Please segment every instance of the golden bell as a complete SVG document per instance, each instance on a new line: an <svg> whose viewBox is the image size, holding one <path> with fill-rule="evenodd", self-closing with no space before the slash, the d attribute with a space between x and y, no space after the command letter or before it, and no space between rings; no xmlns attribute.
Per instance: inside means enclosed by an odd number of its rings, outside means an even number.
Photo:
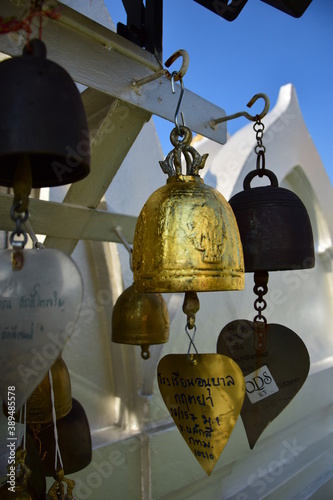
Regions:
<svg viewBox="0 0 333 500"><path fill-rule="evenodd" d="M169 336L169 316L167 306L165 301L161 294L157 293L143 293L135 291L134 284L123 292L118 298L113 309L112 320L112 341L118 343L140 345L142 350L141 355L144 360L150 358L149 346L153 344L158 344L167 343Z"/></svg>
<svg viewBox="0 0 333 500"><path fill-rule="evenodd" d="M146 202L138 218L133 243L133 263L134 285L137 290L147 292L174 292L197 291L240 290L244 288L244 267L242 246L236 220L231 207L220 192L204 183L197 171L203 167L208 155L201 156L194 148L188 145L193 135L186 127L180 127L184 139L181 144L175 138L174 129L170 137L172 144L177 147L169 154L164 162L160 162L163 171L169 175L166 185L155 191ZM181 175L180 153L184 153L187 165L187 175ZM189 155L193 155L193 162L189 163Z"/></svg>
<svg viewBox="0 0 333 500"><path fill-rule="evenodd" d="M66 365L61 356L60 355L51 368L54 396L54 403L56 415L56 418L59 419L67 415L70 411L72 407L71 386L69 373ZM28 399L27 401L26 418L26 423L49 423L53 421L52 410L51 389L48 372L47 374Z"/></svg>

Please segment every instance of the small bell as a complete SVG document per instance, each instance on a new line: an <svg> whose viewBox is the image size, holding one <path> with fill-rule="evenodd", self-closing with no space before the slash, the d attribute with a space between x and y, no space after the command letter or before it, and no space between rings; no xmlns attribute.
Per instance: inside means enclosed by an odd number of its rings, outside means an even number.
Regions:
<svg viewBox="0 0 333 500"><path fill-rule="evenodd" d="M169 153L164 162L160 162L163 171L169 175L166 185L155 191L149 198L141 211L136 226L133 245L133 264L134 284L136 289L145 292L175 292L229 290L240 290L244 288L244 268L242 246L236 221L230 206L221 193L209 186L205 185L198 173L199 169L203 168L208 155L201 156L190 144L193 135L187 127L181 126L179 135L176 128L171 132L170 139L175 149ZM181 153L185 156L187 166L185 175L181 175ZM183 140L176 139L181 133Z"/></svg>
<svg viewBox="0 0 333 500"><path fill-rule="evenodd" d="M81 404L77 400L73 398L71 411L65 416L57 420L57 425L58 443L61 454L62 462L67 474L72 474L81 470L88 466L92 458L92 447L90 430L89 425L85 411ZM35 444L31 445L37 448L40 454L44 475L50 477L54 476L54 466L55 448L54 427L49 424L27 424L28 435L32 437Z"/></svg>
<svg viewBox="0 0 333 500"><path fill-rule="evenodd" d="M30 483L30 479L32 472L27 466L25 462L27 452L20 447L16 450L15 459L15 470L8 467L7 481L0 488L0 498L3 500L40 500L41 497Z"/></svg>
<svg viewBox="0 0 333 500"><path fill-rule="evenodd" d="M0 67L0 185L12 187L16 166L22 162L22 157L30 164L32 179L32 187L58 186L78 181L88 175L90 168L90 148L88 128L85 112L79 91L71 77L62 67L46 58L46 48L42 40L32 40L24 49L22 56L2 61Z"/></svg>
<svg viewBox="0 0 333 500"><path fill-rule="evenodd" d="M169 336L169 316L167 306L165 301L161 294L157 293L147 293L137 292L133 285L126 289L118 298L114 306L112 317L112 341L118 343L140 345L142 350L141 355L144 360L150 358L149 345L167 343Z"/></svg>
<svg viewBox="0 0 333 500"><path fill-rule="evenodd" d="M314 246L312 230L309 216L304 205L298 196L290 190L278 186L278 180L273 172L264 168L249 172L243 182L244 191L236 194L229 201L237 220L243 246L245 267L245 272L289 270L315 267ZM251 188L250 183L254 177L264 175L269 178L271 185Z"/></svg>
<svg viewBox="0 0 333 500"><path fill-rule="evenodd" d="M69 373L66 365L61 356L60 355L53 365L51 369L53 383L54 399L54 403L57 420L62 418L68 414L72 408L71 385ZM48 373L27 400L26 419L26 423L49 423L53 421L52 409L51 390L49 375Z"/></svg>

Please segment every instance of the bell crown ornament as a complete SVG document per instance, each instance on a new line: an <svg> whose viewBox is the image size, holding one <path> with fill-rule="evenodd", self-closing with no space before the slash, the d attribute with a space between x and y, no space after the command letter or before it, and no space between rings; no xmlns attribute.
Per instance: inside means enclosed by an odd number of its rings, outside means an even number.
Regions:
<svg viewBox="0 0 333 500"><path fill-rule="evenodd" d="M57 186L79 181L90 172L90 148L88 127L85 112L80 94L74 82L66 70L56 63L46 58L46 47L42 41L36 39L30 41L23 51L23 55L0 62L0 185L9 187L13 186L15 170L22 157L30 163L32 178L32 187Z"/></svg>
<svg viewBox="0 0 333 500"><path fill-rule="evenodd" d="M314 267L315 260L313 234L310 219L306 209L300 198L293 192L285 188L279 187L276 175L271 171L265 168L249 171L244 179L243 184L244 190L233 196L229 201L237 220L243 246L245 267L245 272L268 271L288 270ZM251 181L257 176L267 176L270 182L268 186L251 187Z"/></svg>
<svg viewBox="0 0 333 500"><path fill-rule="evenodd" d="M244 268L242 246L236 221L230 206L221 193L204 183L198 172L203 168L208 155L200 155L190 144L192 137L191 131L186 126L180 126L178 132L177 127L171 132L170 139L174 148L160 164L162 169L168 176L167 183L151 195L140 212L136 226L133 244L133 264L134 286L138 291L155 292L211 291L220 290L240 290L244 288ZM186 161L186 175L182 175L182 154ZM178 140L178 135L182 136L183 140Z"/></svg>

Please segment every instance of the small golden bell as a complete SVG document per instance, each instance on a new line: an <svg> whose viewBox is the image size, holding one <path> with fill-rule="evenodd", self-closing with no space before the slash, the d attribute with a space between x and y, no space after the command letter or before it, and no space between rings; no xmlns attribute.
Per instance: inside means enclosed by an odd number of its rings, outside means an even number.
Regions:
<svg viewBox="0 0 333 500"><path fill-rule="evenodd" d="M162 295L155 293L143 293L135 291L134 284L125 290L118 298L113 310L112 321L112 341L118 343L140 345L142 350L141 355L144 360L150 358L149 346L153 344L161 344L167 342L169 337L169 316L166 303Z"/></svg>
<svg viewBox="0 0 333 500"><path fill-rule="evenodd" d="M56 418L59 419L67 415L70 411L72 407L71 386L69 373L66 364L60 355L53 365L51 369L53 384L54 398L54 402L56 414ZM48 423L53 421L52 411L51 388L48 372L47 374L28 399L27 402L26 423Z"/></svg>
<svg viewBox="0 0 333 500"><path fill-rule="evenodd" d="M189 144L192 138L190 130L185 127L180 127L180 131L184 137L183 141L177 141L176 128L171 132L170 139L175 148L161 164L163 171L169 175L166 185L155 191L149 198L142 209L137 222L133 245L133 264L134 284L136 289L145 292L175 292L229 290L240 290L244 288L244 267L242 246L236 220L230 205L217 190L205 184L198 174L199 169L203 168L208 155L201 155ZM181 175L181 153L185 155L187 166L187 175Z"/></svg>

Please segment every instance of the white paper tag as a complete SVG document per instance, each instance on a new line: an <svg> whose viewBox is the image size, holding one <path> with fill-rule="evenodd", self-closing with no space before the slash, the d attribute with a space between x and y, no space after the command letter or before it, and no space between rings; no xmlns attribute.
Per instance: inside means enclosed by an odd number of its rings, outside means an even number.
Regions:
<svg viewBox="0 0 333 500"><path fill-rule="evenodd" d="M266 364L259 369L244 377L246 385L246 393L249 398L251 403L254 404L279 391L279 389L275 382Z"/></svg>

